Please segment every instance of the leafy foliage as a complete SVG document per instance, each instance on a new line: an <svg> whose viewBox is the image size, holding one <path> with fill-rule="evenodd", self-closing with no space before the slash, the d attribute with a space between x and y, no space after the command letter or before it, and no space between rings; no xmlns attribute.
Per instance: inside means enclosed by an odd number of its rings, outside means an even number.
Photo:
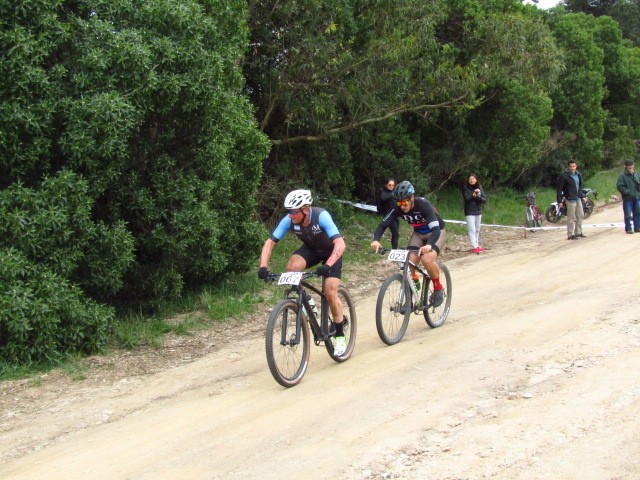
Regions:
<svg viewBox="0 0 640 480"><path fill-rule="evenodd" d="M31 266L26 279L7 277L10 286L27 281L29 289L19 295L47 305L37 283L50 275L73 306L73 318L93 315L92 299L116 305L124 301L152 306L160 300L180 296L185 286L218 281L231 272L245 270L259 249L259 235L245 233L264 231L254 216L255 198L269 144L257 128L250 105L243 93L244 80L239 66L247 45L246 3L239 0L153 0L145 3L132 0L46 0L1 3L0 47L6 54L0 67L3 83L0 92L0 168L2 248L17 252ZM49 348L76 349L56 338L47 343ZM9 323L21 322L25 310L16 309ZM14 349L11 358L27 358Z"/></svg>
<svg viewBox="0 0 640 480"><path fill-rule="evenodd" d="M102 306L86 298L81 289L45 265L37 265L16 249L1 247L0 252L0 283L3 287L0 296L0 359L10 364L26 364L47 362L60 358L65 353L94 353L105 345L110 327L114 319L114 312L112 308Z"/></svg>
<svg viewBox="0 0 640 480"><path fill-rule="evenodd" d="M551 93L556 107L553 123L555 130L568 131L575 135L576 141L570 148L570 157L579 162L583 168L598 170L602 162L602 141L604 130L604 122L606 115L602 105L605 94L604 82L603 50L596 44L591 27L591 17L582 14L556 15L550 23L557 41L564 49L565 70Z"/></svg>
<svg viewBox="0 0 640 480"><path fill-rule="evenodd" d="M15 184L0 192L0 247L7 249L11 248L19 251L34 264L41 265L62 278L72 281L97 297L105 298L119 291L123 286L123 277L132 262L134 240L122 221L109 226L101 222L93 222L91 215L92 200L88 193L88 183L70 170L63 170L58 176L45 179L38 190Z"/></svg>
<svg viewBox="0 0 640 480"><path fill-rule="evenodd" d="M215 0L197 1L158 0L139 4L131 0L99 1L25 2L21 8L5 7L7 18L1 43L10 54L2 75L9 80L3 93L1 170L5 188L14 182L36 187L43 175L52 175L64 167L82 176L95 203L90 206L93 223L108 226L95 235L107 235L109 226L126 226L136 254L126 269L112 280L123 288L108 293L134 300L150 300L158 296L178 296L186 284L216 280L226 272L245 268L250 257L236 246L242 243L249 253L258 250L257 240L242 240L245 231L261 228L251 217L253 200L261 175L261 160L269 149L265 138L257 131L248 102L242 96L243 79L237 63L246 48L247 33L244 2ZM75 280L85 284L94 273L83 269ZM72 265L72 244L60 260Z"/></svg>

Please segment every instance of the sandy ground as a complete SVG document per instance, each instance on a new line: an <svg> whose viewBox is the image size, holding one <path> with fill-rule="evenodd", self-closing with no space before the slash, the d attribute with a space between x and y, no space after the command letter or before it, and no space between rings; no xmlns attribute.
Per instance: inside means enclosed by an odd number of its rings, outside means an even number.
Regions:
<svg viewBox="0 0 640 480"><path fill-rule="evenodd" d="M55 382L55 374L38 382L5 382L0 388L0 479L337 479L635 479L640 478L640 358L639 235L625 235L622 228L583 228L588 238L567 242L563 230L542 231L492 245L486 254L446 259L453 277L453 302L450 317L440 329L430 329L421 317L414 315L403 342L389 348L378 339L373 312L378 288L386 272L372 274L371 288L356 296L359 329L355 355L342 365L329 359L323 347L313 347L309 369L298 387L283 389L271 377L264 358L263 317L242 337L220 344L199 358L187 358L155 371L101 380L99 375L85 381ZM586 224L621 221L620 205L598 209Z"/></svg>

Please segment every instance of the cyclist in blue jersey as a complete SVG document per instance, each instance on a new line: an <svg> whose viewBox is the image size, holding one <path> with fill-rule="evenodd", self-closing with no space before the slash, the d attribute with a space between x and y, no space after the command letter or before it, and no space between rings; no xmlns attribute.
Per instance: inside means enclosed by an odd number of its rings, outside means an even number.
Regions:
<svg viewBox="0 0 640 480"><path fill-rule="evenodd" d="M444 222L430 202L422 197L416 197L413 185L407 181L403 181L394 187L393 196L397 206L385 216L374 233L374 239L370 246L377 252L382 246L380 240L385 230L398 218L402 218L412 226L413 231L407 248L413 252L410 257L412 262L416 263L419 257L427 271L433 283L434 291L431 301L435 307L440 306L444 299L443 287L440 281L440 269L436 261L441 249L445 245L446 235ZM412 268L412 276L417 280L417 273Z"/></svg>
<svg viewBox="0 0 640 480"><path fill-rule="evenodd" d="M291 231L302 241L302 245L291 255L287 267L287 271L301 271L323 262L321 266L316 269L316 273L325 277L324 290L336 328L335 356L341 356L346 350L346 342L343 329L343 306L338 296L338 288L340 284L342 261L342 254L347 247L329 212L322 208L311 206L313 201L311 191L301 189L290 192L285 198L284 206L288 213L279 223L270 236L263 245L258 273L259 279L267 279L269 274L268 265L271 254L277 243L284 237L287 232Z"/></svg>

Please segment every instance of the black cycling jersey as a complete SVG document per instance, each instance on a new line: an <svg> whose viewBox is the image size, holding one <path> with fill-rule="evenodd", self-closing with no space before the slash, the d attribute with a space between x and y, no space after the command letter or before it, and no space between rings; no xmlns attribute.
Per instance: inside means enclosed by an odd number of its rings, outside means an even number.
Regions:
<svg viewBox="0 0 640 480"><path fill-rule="evenodd" d="M385 231L397 218L401 218L408 222L416 232L422 235L430 234L429 243L433 245L437 242L441 231L445 228L445 224L443 220L429 201L422 197L415 197L413 206L406 214L398 205L386 215L374 233L374 240L379 241Z"/></svg>

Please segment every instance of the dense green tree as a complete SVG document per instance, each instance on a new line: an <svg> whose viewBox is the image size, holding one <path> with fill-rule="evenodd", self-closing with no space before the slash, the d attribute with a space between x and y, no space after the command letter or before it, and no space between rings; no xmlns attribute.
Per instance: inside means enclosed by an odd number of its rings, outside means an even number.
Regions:
<svg viewBox="0 0 640 480"><path fill-rule="evenodd" d="M593 30L593 17L581 14L557 14L552 17L550 23L557 42L563 49L564 69L557 84L552 88L552 96L555 113L552 125L554 130L568 134L576 139L567 148L564 159L572 158L578 162L583 169L596 171L601 167L603 158L603 138L606 113L602 106L605 95L605 74L603 49L597 45Z"/></svg>
<svg viewBox="0 0 640 480"><path fill-rule="evenodd" d="M9 53L3 67L1 167L4 187L17 181L35 187L43 176L67 167L86 178L94 202L93 219L109 224L124 221L135 240L135 258L125 278L126 291L145 298L179 294L185 283L215 280L222 273L245 268L248 260L237 244L255 252L256 244L241 240L246 229L259 228L250 215L261 172L261 161L269 147L256 128L249 105L241 93L245 82L238 67L248 40L244 2L215 0L158 0L140 3L132 0L55 2L33 0L17 3L3 2L3 50Z"/></svg>
<svg viewBox="0 0 640 480"><path fill-rule="evenodd" d="M605 124L603 153L606 166L619 165L620 159L632 157L635 151L634 140L640 138L640 85L640 48L632 47L629 41L623 40L622 32L618 24L611 17L603 16L593 20L593 32L596 43L604 51L603 62L605 73L606 95L601 104L607 113L607 118Z"/></svg>
<svg viewBox="0 0 640 480"><path fill-rule="evenodd" d="M265 136L260 133L245 93L241 64L248 42L246 3L240 0L74 0L27 0L18 2L0 1L0 47L4 55L0 68L0 184L2 191L2 247L19 253L20 260L36 266L25 271L34 292L46 269L77 294L111 302L129 300L151 304L161 299L180 295L185 285L218 281L230 272L246 270L259 248L260 235L251 234L263 229L253 214L263 159L270 147ZM26 311L8 309L18 317ZM28 281L12 277L7 282ZM35 298L47 306L47 298Z"/></svg>
<svg viewBox="0 0 640 480"><path fill-rule="evenodd" d="M245 66L250 97L256 106L258 121L275 146L265 166L263 183L272 191L283 191L305 181L316 188L321 184L337 193L343 185L356 184L357 195L370 199L382 178L394 171L391 157L372 170L360 168L368 159L386 157L394 148L386 149L370 135L374 132L383 139L399 129L419 155L404 175L424 178L431 188L446 182L464 164L486 162L485 170L492 171L491 161L509 170L509 175L518 175L524 165L537 161L525 152L536 152L547 133L551 109L546 89L559 68L557 51L549 31L534 8L525 8L518 0L439 0L434 2L369 0L323 2L298 0L281 2L255 2L251 4L251 48ZM473 136L465 125L475 108L485 112L475 119L485 126L500 103L499 93L511 91L519 81L525 95L508 97L524 122L528 110L535 120L522 124L519 136L496 130L493 134L501 138L490 146L473 145ZM339 183L317 181L313 166L301 167L306 162L315 163L313 150L328 138L340 157L332 166ZM283 175L294 166L310 175L293 181L291 175ZM511 124L506 117L493 125ZM348 143L348 152L337 146ZM321 175L328 175L325 169L316 170ZM292 145L304 142L302 150ZM396 118L406 126L389 121Z"/></svg>
<svg viewBox="0 0 640 480"><path fill-rule="evenodd" d="M526 173L536 169L541 157L541 147L549 133L549 123L552 116L552 107L548 92L558 75L560 69L559 52L550 31L534 7L524 9L509 2L477 2L467 0L451 3L456 5L442 29L442 41L448 41L460 46L458 62L472 62L480 67L482 82L477 92L485 97L483 103L463 114L452 115L448 112L441 112L437 118L425 123L422 128L423 135L422 152L424 164L439 183L452 180L460 181L470 170L479 173L486 183L511 185L519 178L530 178Z"/></svg>
<svg viewBox="0 0 640 480"><path fill-rule="evenodd" d="M636 0L565 0L564 3L569 12L590 14L597 17L605 15L612 17L619 25L623 33L624 37L631 41L636 46L640 46L640 3Z"/></svg>

